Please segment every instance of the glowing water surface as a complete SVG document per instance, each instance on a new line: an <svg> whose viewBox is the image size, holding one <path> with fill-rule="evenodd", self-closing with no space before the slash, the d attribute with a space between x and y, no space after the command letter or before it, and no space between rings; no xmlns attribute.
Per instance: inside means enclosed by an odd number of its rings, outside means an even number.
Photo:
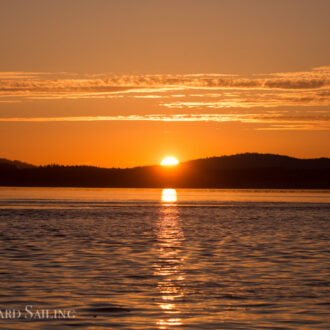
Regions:
<svg viewBox="0 0 330 330"><path fill-rule="evenodd" d="M220 190L126 189L18 188L0 188L0 309L23 309L27 304L42 309L75 309L76 319L67 320L0 320L0 327L16 329L43 328L77 328L170 329L184 328L193 329L298 329L329 329L329 238L330 191Z"/></svg>

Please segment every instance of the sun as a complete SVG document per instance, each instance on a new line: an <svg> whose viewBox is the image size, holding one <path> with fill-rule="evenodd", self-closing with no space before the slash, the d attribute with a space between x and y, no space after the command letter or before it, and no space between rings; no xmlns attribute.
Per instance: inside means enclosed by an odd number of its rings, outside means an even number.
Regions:
<svg viewBox="0 0 330 330"><path fill-rule="evenodd" d="M171 157L166 157L162 160L161 165L164 166L173 166L178 164L179 162L175 157L169 156Z"/></svg>

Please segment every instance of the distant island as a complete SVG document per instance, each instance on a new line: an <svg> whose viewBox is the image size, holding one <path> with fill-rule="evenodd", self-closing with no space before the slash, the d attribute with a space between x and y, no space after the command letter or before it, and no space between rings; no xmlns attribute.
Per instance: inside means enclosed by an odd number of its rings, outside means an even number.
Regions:
<svg viewBox="0 0 330 330"><path fill-rule="evenodd" d="M89 166L64 166L58 165L36 166L18 161L12 161L5 159L0 159L0 186L24 186L47 187L107 187L140 188L231 188L276 189L330 189L330 158L306 159L301 159L280 155L252 153L245 153L228 156L214 157L183 162L176 166L170 167L165 167L157 165L122 169L118 168L104 168Z"/></svg>

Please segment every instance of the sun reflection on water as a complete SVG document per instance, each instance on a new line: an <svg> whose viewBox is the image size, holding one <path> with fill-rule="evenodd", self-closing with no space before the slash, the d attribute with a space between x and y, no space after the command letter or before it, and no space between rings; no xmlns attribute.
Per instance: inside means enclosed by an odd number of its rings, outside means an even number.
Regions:
<svg viewBox="0 0 330 330"><path fill-rule="evenodd" d="M183 325L183 322L179 315L182 311L180 309L180 302L182 302L184 294L183 287L185 276L183 269L183 260L184 260L182 244L184 240L184 235L180 225L178 209L175 204L162 204L160 211L159 221L157 223L157 241L158 259L155 265L155 274L158 278L158 282L157 287L160 293L158 304L163 316L157 322L158 329L167 329ZM163 189L161 198L162 202L168 203L177 202L176 189ZM173 318L174 314L179 317Z"/></svg>
<svg viewBox="0 0 330 330"><path fill-rule="evenodd" d="M162 202L175 202L177 201L177 197L176 190L174 189L163 189L161 198Z"/></svg>

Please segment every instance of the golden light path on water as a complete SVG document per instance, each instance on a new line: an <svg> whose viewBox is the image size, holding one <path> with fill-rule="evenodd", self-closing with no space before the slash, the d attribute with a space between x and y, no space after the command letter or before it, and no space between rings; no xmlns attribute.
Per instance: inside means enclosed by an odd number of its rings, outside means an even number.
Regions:
<svg viewBox="0 0 330 330"><path fill-rule="evenodd" d="M160 214L157 226L158 259L155 265L155 275L159 278L157 287L160 293L160 298L158 304L163 316L157 322L158 329L166 329L183 325L182 319L176 315L182 312L177 305L178 301L182 301L184 296L183 287L183 283L185 276L183 269L183 262L184 258L183 253L182 244L184 240L184 235L180 225L180 221L177 207L175 203L177 200L176 189L163 189L161 199L163 203L161 207Z"/></svg>
<svg viewBox="0 0 330 330"><path fill-rule="evenodd" d="M175 202L177 201L177 197L176 190L174 189L163 189L161 198L162 202Z"/></svg>
<svg viewBox="0 0 330 330"><path fill-rule="evenodd" d="M328 294L329 211L330 191L228 190L112 189L52 188L0 188L0 224L2 244L0 248L0 306L25 310L25 304L35 303L32 309L76 311L76 319L48 320L34 319L24 323L22 319L2 319L0 328L21 329L81 327L85 328L166 329L260 329L330 329Z"/></svg>

